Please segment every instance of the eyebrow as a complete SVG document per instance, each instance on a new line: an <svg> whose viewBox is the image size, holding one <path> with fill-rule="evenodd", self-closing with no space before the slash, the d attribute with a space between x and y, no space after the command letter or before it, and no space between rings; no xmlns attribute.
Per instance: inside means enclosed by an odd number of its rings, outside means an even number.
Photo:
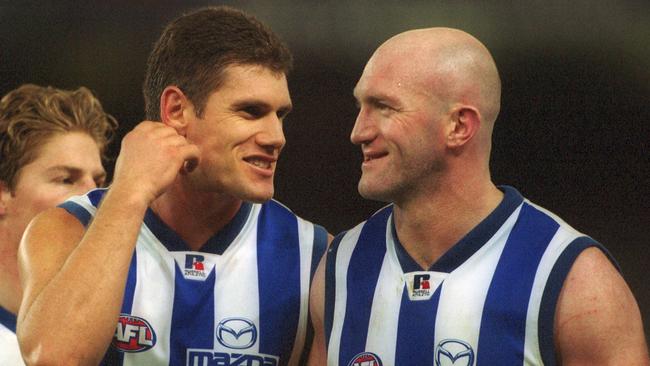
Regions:
<svg viewBox="0 0 650 366"><path fill-rule="evenodd" d="M80 175L84 170L77 167L65 165L57 165L46 169L46 172L67 172L67 173ZM92 173L94 179L104 179L107 175L106 171L103 168L101 171Z"/></svg>
<svg viewBox="0 0 650 366"><path fill-rule="evenodd" d="M358 102L375 103L373 104L387 102L393 104L399 103L398 99L395 97L382 92L374 93L369 95L368 93L362 98L359 97L359 91L356 86L353 90L353 96Z"/></svg>
<svg viewBox="0 0 650 366"><path fill-rule="evenodd" d="M253 106L260 107L267 111L273 110L272 106L268 103L262 100L258 99L247 99L235 102L232 106L234 110L241 109L246 107ZM281 115L285 115L292 111L293 107L291 103L284 105L277 109Z"/></svg>

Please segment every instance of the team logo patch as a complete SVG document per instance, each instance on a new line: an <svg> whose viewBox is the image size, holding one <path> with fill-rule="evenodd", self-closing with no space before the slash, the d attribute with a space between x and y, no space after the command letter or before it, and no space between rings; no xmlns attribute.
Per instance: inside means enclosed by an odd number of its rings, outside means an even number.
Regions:
<svg viewBox="0 0 650 366"><path fill-rule="evenodd" d="M145 319L127 314L120 314L117 325L115 334L111 343L113 347L120 351L131 353L146 351L154 346L156 342L156 335L153 328Z"/></svg>
<svg viewBox="0 0 650 366"><path fill-rule="evenodd" d="M363 352L354 356L347 366L382 366L382 363L380 359L376 354L369 352Z"/></svg>
<svg viewBox="0 0 650 366"><path fill-rule="evenodd" d="M471 345L463 341L455 339L445 339L438 344L435 351L435 366L444 366L448 365L461 366L473 366L475 356Z"/></svg>
<svg viewBox="0 0 650 366"><path fill-rule="evenodd" d="M246 349L252 347L255 343L257 339L257 329L254 323L247 319L234 317L232 318L226 318L219 323L216 330L216 336L219 343L226 347L233 349Z"/></svg>
<svg viewBox="0 0 650 366"><path fill-rule="evenodd" d="M417 272L412 272L404 274L404 280L406 284L410 301L421 301L430 299L435 291L447 276L447 273L435 272L428 272L421 271Z"/></svg>

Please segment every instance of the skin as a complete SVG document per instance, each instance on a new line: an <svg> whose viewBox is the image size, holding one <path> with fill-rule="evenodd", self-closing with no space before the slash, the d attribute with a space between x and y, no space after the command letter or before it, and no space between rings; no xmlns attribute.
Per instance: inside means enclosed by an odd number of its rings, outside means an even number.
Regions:
<svg viewBox="0 0 650 366"><path fill-rule="evenodd" d="M17 251L22 235L30 220L40 212L60 204L72 195L79 195L104 184L106 174L101 162L99 147L90 135L83 132L67 132L55 134L45 140L36 155L35 159L18 170L15 188L11 191L6 182L0 182L0 236L1 240L0 271L3 275L0 284L0 305L14 314L18 312L22 292L18 278Z"/></svg>
<svg viewBox="0 0 650 366"><path fill-rule="evenodd" d="M98 364L110 344L121 305L128 267L145 211L150 207L195 250L233 218L244 199L259 202L269 199L273 193L273 178L276 160L285 142L281 122L292 107L285 76L256 65L234 65L227 67L225 83L212 93L202 116L197 116L193 105L177 87L167 87L161 96L162 123L145 121L125 136L117 162L113 182L87 232L76 219L61 209L51 210L37 217L28 229L19 256L21 274L25 291L18 324L18 334L23 354L28 363L49 364Z"/></svg>
<svg viewBox="0 0 650 366"><path fill-rule="evenodd" d="M504 197L491 180L489 166L492 131L500 106L500 84L496 67L488 50L475 38L461 31L447 28L432 28L406 32L393 37L379 47L368 62L353 92L360 109L351 136L352 143L360 146L363 154L362 173L358 188L362 197L393 203L395 226L401 242L411 257L425 270L487 216ZM558 359L565 365L648 365L648 353L638 306L625 282L602 252L593 248L581 253L574 264L562 289L556 311L554 334ZM309 365L326 365L327 355L324 328L324 291L326 258L323 258L315 275L310 304L316 334L309 360Z"/></svg>

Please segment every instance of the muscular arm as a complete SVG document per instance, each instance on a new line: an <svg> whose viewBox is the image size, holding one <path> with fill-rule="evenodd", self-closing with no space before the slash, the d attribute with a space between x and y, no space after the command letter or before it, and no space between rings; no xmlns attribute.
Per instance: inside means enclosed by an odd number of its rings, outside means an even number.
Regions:
<svg viewBox="0 0 650 366"><path fill-rule="evenodd" d="M554 328L556 347L561 365L650 365L639 308L629 288L619 273L599 249L589 248L577 258L562 288L558 302Z"/></svg>
<svg viewBox="0 0 650 366"><path fill-rule="evenodd" d="M310 297L310 313L314 328L314 336L308 361L308 366L323 366L327 364L327 356L324 324L325 292L325 273L327 253L321 259L313 280Z"/></svg>
<svg viewBox="0 0 650 366"><path fill-rule="evenodd" d="M96 215L85 233L82 224L62 209L53 209L37 217L28 227L19 250L19 267L24 294L17 326L17 332L23 355L29 364L96 364L100 362L113 335L122 301L128 268L144 214L149 204L171 184L185 160L199 157L196 146L190 145L172 129L159 123L144 122L125 137L116 167L114 182L102 201Z"/></svg>
<svg viewBox="0 0 650 366"><path fill-rule="evenodd" d="M73 364L98 364L105 352L113 334L122 300L127 273L141 219L146 208L117 202L109 191L102 208L86 234L80 222L62 209L53 209L36 218L27 231L20 249L19 261L24 290L23 303L18 321L18 336L24 356L29 363L47 364L60 362L50 357L57 357Z"/></svg>

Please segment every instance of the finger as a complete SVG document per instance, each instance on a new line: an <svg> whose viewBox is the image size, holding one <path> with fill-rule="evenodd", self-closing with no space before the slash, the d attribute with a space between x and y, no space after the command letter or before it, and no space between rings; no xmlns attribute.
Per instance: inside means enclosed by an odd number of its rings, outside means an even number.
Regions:
<svg viewBox="0 0 650 366"><path fill-rule="evenodd" d="M179 151L184 160L183 165L181 169L181 173L189 173L193 171L197 167L200 160L200 151L196 145L190 144L179 147Z"/></svg>

